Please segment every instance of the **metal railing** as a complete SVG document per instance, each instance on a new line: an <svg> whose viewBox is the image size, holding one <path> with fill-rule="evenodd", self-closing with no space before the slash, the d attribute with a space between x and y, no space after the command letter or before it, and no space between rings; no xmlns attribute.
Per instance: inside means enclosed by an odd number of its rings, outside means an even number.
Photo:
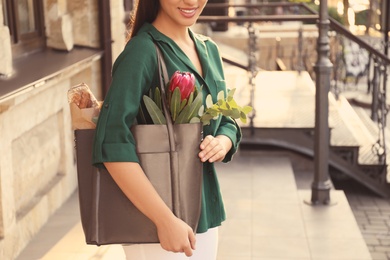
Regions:
<svg viewBox="0 0 390 260"><path fill-rule="evenodd" d="M390 65L390 58L371 44L356 36L341 24L334 19L329 17L331 31L334 32L331 37L334 45L330 52L331 60L334 65L332 77L334 83L332 91L337 95L342 91L339 87L340 81L346 83L346 79L349 75L347 70L345 57L343 53L347 40L354 43L362 50L368 53L369 61L364 72L367 78L367 89L371 94L371 119L378 124L378 140L373 146L373 151L378 157L380 163L386 166L386 146L385 137L386 117L388 110L386 103L387 89L386 90L388 72ZM221 4L214 4L210 3L205 7L209 9L220 8L248 8L248 15L237 16L233 17L225 16L200 16L198 22L209 23L211 22L240 23L246 24L249 36L248 50L248 70L250 73L249 83L251 86L251 104L253 104L253 94L255 90L254 79L259 69L256 61L254 58L257 51L257 38L255 24L262 22L276 22L299 21L306 23L315 23L319 17L317 12L313 10L307 5L303 3L272 3L242 4L238 5L225 3ZM306 69L314 80L315 74L312 67L313 59L311 52L316 49L311 46L304 46L303 40L302 31L298 31L298 42L296 48L299 51L289 58L290 62L290 67L297 70ZM282 7L288 14L275 15L275 9ZM254 115L249 119L252 127ZM283 53L283 50L279 49L276 53ZM340 75L340 71L344 71L344 74Z"/></svg>
<svg viewBox="0 0 390 260"><path fill-rule="evenodd" d="M297 14L275 15L264 15L264 11L268 8L275 8L279 6L289 7L298 6L298 4L290 3L244 4L226 4L228 3L217 4L207 3L206 9L227 8L233 7L237 8L242 7L251 9L249 10L250 15L236 16L232 17L228 16L207 16L203 15L199 17L198 22L201 23L227 23L231 22L238 23L245 23L249 35L248 46L248 67L242 65L233 61L226 59L223 60L237 66L248 70L250 74L248 83L251 87L250 93L250 100L248 105L254 107L255 78L259 70L257 63L256 54L258 50L257 45L258 39L256 33L255 23L262 22L279 22L290 21L315 22L318 18L318 14L307 14L301 15ZM252 134L254 130L253 126L256 114L256 110L254 110L249 117L249 122Z"/></svg>
<svg viewBox="0 0 390 260"><path fill-rule="evenodd" d="M371 95L371 119L378 124L378 137L377 142L373 145L372 150L378 157L379 162L384 165L386 165L386 153L387 149L385 140L386 116L388 112L388 107L386 103L387 97L387 81L390 65L390 58L384 53L373 46L372 43L369 43L353 34L349 30L334 19L329 16L330 24L330 28L337 33L338 39L343 40L340 36L341 36L349 40L358 46L362 50L368 52L368 61L364 69L360 75L356 75L356 77L360 77L365 73L367 80L367 90ZM345 56L334 60L335 72L339 71L340 63L346 66ZM335 91L337 95L340 91L337 87L339 73L334 73ZM301 6L310 13L315 14L316 12L308 7L305 3ZM345 48L345 39L340 45ZM346 69L345 77L347 77L350 72Z"/></svg>

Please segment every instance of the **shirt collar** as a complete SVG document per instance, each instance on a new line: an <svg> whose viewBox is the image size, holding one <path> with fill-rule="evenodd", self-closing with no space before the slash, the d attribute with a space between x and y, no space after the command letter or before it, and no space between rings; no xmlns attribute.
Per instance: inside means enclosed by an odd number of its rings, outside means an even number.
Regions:
<svg viewBox="0 0 390 260"><path fill-rule="evenodd" d="M192 63L184 53L182 52L174 41L156 29L153 25L149 23L145 23L140 29L138 33L148 33L152 37L154 41L159 42L163 42L170 46L180 59L182 59L185 64L190 64L193 71L197 73L196 69L193 67ZM206 78L207 73L209 68L208 55L206 44L209 38L195 33L189 28L189 33L195 44L202 67L203 73L203 77L198 74L201 78Z"/></svg>
<svg viewBox="0 0 390 260"><path fill-rule="evenodd" d="M156 29L153 25L149 23L145 23L140 29L138 33L144 33L142 32L148 33L150 34L152 38L156 41L160 41L172 44L173 40L172 40L168 37ZM205 46L205 43L208 39L208 37L196 34L189 28L189 33L191 37L195 42L195 44L200 44L204 46Z"/></svg>

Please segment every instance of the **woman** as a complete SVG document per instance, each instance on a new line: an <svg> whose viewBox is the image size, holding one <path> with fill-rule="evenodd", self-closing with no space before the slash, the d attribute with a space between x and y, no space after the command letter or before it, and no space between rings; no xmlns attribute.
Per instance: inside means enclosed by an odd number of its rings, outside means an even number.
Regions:
<svg viewBox="0 0 390 260"><path fill-rule="evenodd" d="M163 202L143 172L136 155L133 137L129 129L136 118L143 94L147 93L151 87L157 86L159 82L155 44L161 49L170 76L176 71L189 71L195 75L197 87L202 86L203 96L211 94L215 103L218 91L226 91L221 59L216 44L207 38L196 34L189 29L196 21L208 0L139 0L134 19L131 23L132 30L127 45L114 64L112 83L99 116L95 138L93 160L96 166L106 168L118 185L137 208L143 213L156 225L160 244L144 244L123 246L128 259L181 259L191 255L193 259L216 259L218 235L217 228L226 217L213 162L228 162L236 151L241 137L241 131L233 119L221 116L203 129L205 138L200 145L199 159L204 163L203 169L202 212L196 233L184 222L176 217Z"/></svg>

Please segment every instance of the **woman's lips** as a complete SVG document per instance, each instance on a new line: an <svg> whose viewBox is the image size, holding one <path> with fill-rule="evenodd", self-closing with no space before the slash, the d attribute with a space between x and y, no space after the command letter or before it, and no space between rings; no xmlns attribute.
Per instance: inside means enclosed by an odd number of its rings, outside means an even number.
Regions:
<svg viewBox="0 0 390 260"><path fill-rule="evenodd" d="M197 8L187 9L179 8L180 11L182 15L188 18L190 18L194 16L196 12Z"/></svg>

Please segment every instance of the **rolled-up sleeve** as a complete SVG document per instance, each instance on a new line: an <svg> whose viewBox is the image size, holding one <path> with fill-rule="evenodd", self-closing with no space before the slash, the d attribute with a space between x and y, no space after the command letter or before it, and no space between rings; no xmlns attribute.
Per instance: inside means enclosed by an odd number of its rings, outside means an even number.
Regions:
<svg viewBox="0 0 390 260"><path fill-rule="evenodd" d="M149 88L156 83L157 61L155 46L152 40L145 40L145 37L141 38L134 37L127 45L125 49L114 63L112 77L112 83L102 106L95 133L93 152L93 164L98 167L104 167L103 162L139 162L135 147L136 146L134 138L130 130L131 125L135 122L143 95L148 92Z"/></svg>
<svg viewBox="0 0 390 260"><path fill-rule="evenodd" d="M220 124L218 129L216 135L224 135L228 137L231 141L232 143L232 147L228 153L226 155L223 161L224 163L228 162L232 160L233 156L237 151L242 137L241 129L238 125L235 120L229 117L222 116Z"/></svg>

